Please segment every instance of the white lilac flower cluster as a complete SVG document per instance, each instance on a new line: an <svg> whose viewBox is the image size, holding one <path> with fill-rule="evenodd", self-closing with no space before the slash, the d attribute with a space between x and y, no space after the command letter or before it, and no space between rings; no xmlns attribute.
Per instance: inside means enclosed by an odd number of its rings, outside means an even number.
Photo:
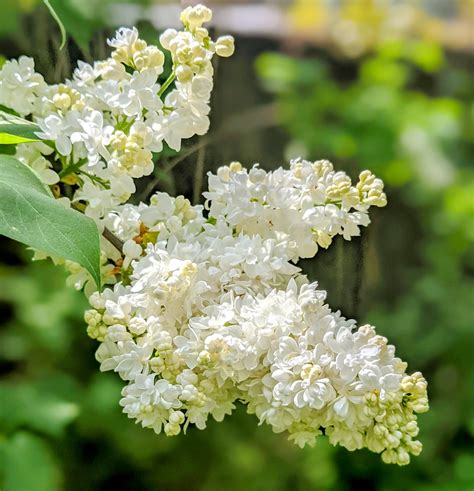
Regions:
<svg viewBox="0 0 474 491"><path fill-rule="evenodd" d="M369 224L368 207L386 205L382 182L365 170L354 187L346 174L334 171L329 161L308 162L296 159L288 171L281 168L267 173L255 165L248 173L238 162L219 169L216 175L209 174L206 208L192 205L182 197L173 198L164 193L154 194L149 205L122 205L106 217L107 226L124 241L126 272L113 288L90 296L91 309L85 314L89 335L101 342L96 355L102 370L114 370L126 382L120 402L125 413L145 427L174 436L192 424L204 429L209 415L220 422L240 401L277 432L288 431L289 438L301 446L314 443L317 436L324 432L333 444L339 444L351 450L366 447L381 454L385 462L405 464L421 450L415 413L427 411L426 383L421 374L406 375L406 363L395 356L395 349L369 325L358 327L325 304L326 293L307 280L294 263L301 257L313 257L319 245L326 248L336 234L348 239L359 234L359 227Z"/></svg>
<svg viewBox="0 0 474 491"><path fill-rule="evenodd" d="M203 429L210 415L219 422L240 402L276 432L286 431L297 445L313 444L323 432L332 442L352 450L365 447L380 454L386 463L406 464L421 451L415 414L428 409L427 384L421 374L406 375L406 363L395 356L395 349L369 325L359 327L328 307L325 293L307 280L295 263L328 247L338 234L348 241L369 224L368 208L387 204L382 181L364 170L355 186L344 172L336 172L329 161L294 160L289 168L266 172L256 165L248 172L237 161L210 174L205 206L192 206L186 198L155 193L148 204L125 204L135 189L133 179L153 172L153 153L161 151L164 143L179 151L182 140L208 132L209 101L213 83L212 55L230 56L234 50L233 39L226 35L213 42L203 24L211 19L211 10L199 5L182 11L183 31L167 30L161 36L161 46L171 54L172 74L163 78L164 52L140 39L137 30L121 28L109 43L113 50L110 58L90 64L79 63L72 79L58 85L47 85L29 58L6 62L0 72L0 103L40 125L42 142L19 144L16 156L31 167L67 206L69 202L95 219L101 229L114 235L120 246L102 238L102 277L111 287L95 293L91 281L85 287L92 308L85 313L88 334L101 343L96 354L102 370L114 370L125 382L120 403L128 416L157 432L175 436L192 424ZM82 289L91 276L79 265L66 261L70 284Z"/></svg>
<svg viewBox="0 0 474 491"><path fill-rule="evenodd" d="M85 212L97 220L116 206L127 201L135 190L133 179L151 174L154 168L153 153L162 152L164 142L174 150L180 151L182 140L207 133L209 126L209 104L213 83L212 55L230 56L235 48L231 36L224 36L213 42L203 24L212 19L211 11L203 6L185 9L181 16L185 31L167 30L160 36L161 44L170 54L172 61L172 71L163 83L159 82L164 70L165 55L163 51L139 38L138 29L120 28L108 44L114 49L108 59L91 64L79 62L72 79L60 84L47 85L41 75L35 72L33 60L24 56L17 60L7 61L0 71L0 103L23 117L27 117L39 125L41 132L37 136L52 143L51 147L42 143L19 147L16 157L35 169L47 185L61 181L68 184L78 184L71 201L85 203Z"/></svg>

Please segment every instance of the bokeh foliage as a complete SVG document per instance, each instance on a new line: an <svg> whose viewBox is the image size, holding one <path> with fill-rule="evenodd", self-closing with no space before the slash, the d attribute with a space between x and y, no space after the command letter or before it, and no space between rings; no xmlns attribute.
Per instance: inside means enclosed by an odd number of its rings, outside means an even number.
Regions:
<svg viewBox="0 0 474 491"><path fill-rule="evenodd" d="M430 384L431 411L419 419L425 452L404 469L381 464L379 457L363 450L353 453L333 448L322 438L315 447L302 450L262 426L241 407L221 424L210 422L207 431L193 430L171 439L137 427L122 414L118 405L121 383L116 374L100 374L94 358L95 343L86 337L82 314L87 305L83 295L65 287L65 273L48 262L30 262L30 253L9 241L0 242L0 488L4 491L108 490L310 490L332 491L365 490L472 491L474 482L472 442L474 435L473 297L474 277L474 184L472 119L474 112L467 57L446 52L436 43L404 39L384 43L362 58L347 60L320 50L297 58L276 52L274 42L241 39L239 52L219 74L215 108L217 127L225 112L265 102L276 102L278 127L218 142L206 149L206 166L214 168L230 155L247 163L251 154L267 169L283 161L283 155L333 159L336 166L355 176L361 169L369 168L386 181L389 207L379 211L361 239L348 244L339 242L303 266L328 291L330 304L377 327L380 333L388 336L412 370L422 370ZM66 55L58 55L59 32L36 0L5 1L0 22L0 55L32 54L51 81L65 76L76 58L100 56L105 46L90 41L104 25L105 2L65 0L59 3L65 25L74 36ZM192 197L193 157L158 185L165 190L176 188ZM259 79L251 77L251 63L257 54L256 69ZM40 20L27 36L34 17Z"/></svg>

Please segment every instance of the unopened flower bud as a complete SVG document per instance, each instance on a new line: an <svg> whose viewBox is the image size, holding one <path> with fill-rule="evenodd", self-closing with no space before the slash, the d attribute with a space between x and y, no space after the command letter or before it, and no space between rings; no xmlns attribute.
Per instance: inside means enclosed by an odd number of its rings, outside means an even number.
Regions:
<svg viewBox="0 0 474 491"><path fill-rule="evenodd" d="M231 36L223 36L219 37L215 43L215 51L218 56L225 57L231 57L235 50L234 38Z"/></svg>

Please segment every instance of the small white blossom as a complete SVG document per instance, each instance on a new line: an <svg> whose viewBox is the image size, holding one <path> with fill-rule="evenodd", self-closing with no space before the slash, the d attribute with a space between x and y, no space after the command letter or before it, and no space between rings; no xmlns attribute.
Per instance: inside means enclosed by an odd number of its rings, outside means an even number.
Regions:
<svg viewBox="0 0 474 491"><path fill-rule="evenodd" d="M35 104L46 88L46 85L42 76L34 71L34 59L22 55L18 60L10 60L5 62L0 71L0 103L12 109L23 116L27 115L33 112Z"/></svg>

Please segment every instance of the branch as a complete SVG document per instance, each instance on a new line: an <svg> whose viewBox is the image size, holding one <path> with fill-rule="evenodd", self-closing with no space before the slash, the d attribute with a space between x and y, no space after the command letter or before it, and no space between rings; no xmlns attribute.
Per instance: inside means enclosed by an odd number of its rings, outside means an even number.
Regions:
<svg viewBox="0 0 474 491"><path fill-rule="evenodd" d="M102 234L105 239L110 243L122 254L123 250L124 242L120 239L111 231L106 227L104 227ZM81 213L84 213L84 206L77 203L71 203L72 208L73 208Z"/></svg>
<svg viewBox="0 0 474 491"><path fill-rule="evenodd" d="M106 240L110 242L121 254L123 250L123 248L124 242L121 240L116 236L106 227L104 227L102 234Z"/></svg>
<svg viewBox="0 0 474 491"><path fill-rule="evenodd" d="M193 197L193 204L198 204L199 200L202 190L203 177L204 177L205 154L206 150L203 145L198 151L196 164L194 176Z"/></svg>

